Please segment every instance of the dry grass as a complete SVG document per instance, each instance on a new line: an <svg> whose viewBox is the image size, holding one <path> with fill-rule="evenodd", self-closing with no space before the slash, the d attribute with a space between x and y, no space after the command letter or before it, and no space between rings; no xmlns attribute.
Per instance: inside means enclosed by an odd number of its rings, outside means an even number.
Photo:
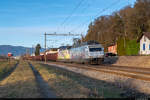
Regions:
<svg viewBox="0 0 150 100"><path fill-rule="evenodd" d="M40 73L44 79L44 80L48 82L48 83L53 89L56 93L57 96L64 98L117 98L121 97L120 94L124 92L122 89L115 87L110 84L103 81L93 79L71 72L61 69L46 65L38 64L34 62L31 63L34 65L34 66Z"/></svg>
<svg viewBox="0 0 150 100"><path fill-rule="evenodd" d="M0 61L0 65L1 65L7 62L8 61Z"/></svg>
<svg viewBox="0 0 150 100"><path fill-rule="evenodd" d="M4 73L5 74L11 70L12 70L12 69L15 65L17 62L18 61L12 60L9 65L9 62L5 61L6 62L0 62L0 79L1 79L3 75L4 77Z"/></svg>
<svg viewBox="0 0 150 100"><path fill-rule="evenodd" d="M114 65L124 66L137 67L150 68L150 56L120 56L116 63Z"/></svg>
<svg viewBox="0 0 150 100"><path fill-rule="evenodd" d="M73 98L80 97L85 98L88 93L89 90L88 89L83 87L79 84L74 83L71 79L68 78L63 76L64 75L57 75L57 73L49 72L51 71L44 69L46 68L40 68L43 67L36 64L34 64L34 66L40 73L45 81L49 83L47 84L51 85L49 86L52 87L58 97L69 98Z"/></svg>
<svg viewBox="0 0 150 100"><path fill-rule="evenodd" d="M35 78L33 73L31 69L27 63L28 62L25 62L21 61L19 65L17 67L13 73L4 80L0 82L0 97L9 98L34 98L41 97L40 93L38 91L38 87L37 89Z"/></svg>

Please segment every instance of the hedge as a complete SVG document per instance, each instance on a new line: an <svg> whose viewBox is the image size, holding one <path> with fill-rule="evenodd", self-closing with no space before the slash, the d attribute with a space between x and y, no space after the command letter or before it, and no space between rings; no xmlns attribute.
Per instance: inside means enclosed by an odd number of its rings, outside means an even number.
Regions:
<svg viewBox="0 0 150 100"><path fill-rule="evenodd" d="M140 47L140 43L137 43L136 39L133 40L125 39L125 47L124 44L124 38L120 38L119 40L118 38L117 45L117 51L119 56L127 55L130 56L134 55L138 55L138 54Z"/></svg>

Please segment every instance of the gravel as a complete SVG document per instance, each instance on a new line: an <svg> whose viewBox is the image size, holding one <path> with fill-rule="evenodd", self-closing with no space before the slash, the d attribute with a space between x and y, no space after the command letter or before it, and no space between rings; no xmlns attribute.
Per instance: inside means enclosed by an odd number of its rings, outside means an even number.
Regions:
<svg viewBox="0 0 150 100"><path fill-rule="evenodd" d="M79 73L86 76L96 79L101 80L112 83L113 85L114 83L114 85L127 90L127 92L121 95L130 94L132 94L129 92L132 92L134 97L134 94L136 94L136 96L146 96L150 95L150 83L149 81L145 81L137 79L129 78L131 77L126 77L118 75L106 73L102 72L89 70L83 69L72 67L68 67L61 65L52 64L48 64L48 65L52 65L53 66L62 68L66 69L70 71L72 71L76 73Z"/></svg>

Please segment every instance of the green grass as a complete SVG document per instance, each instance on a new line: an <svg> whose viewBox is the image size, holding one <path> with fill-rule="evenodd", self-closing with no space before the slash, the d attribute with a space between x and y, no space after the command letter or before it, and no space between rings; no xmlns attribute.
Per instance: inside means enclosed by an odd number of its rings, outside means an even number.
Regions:
<svg viewBox="0 0 150 100"><path fill-rule="evenodd" d="M125 39L125 42L123 38L119 38L117 42L117 51L118 55L122 56L125 55L131 56L134 55L138 55L138 53L140 49L140 43L137 43L136 39L133 40Z"/></svg>

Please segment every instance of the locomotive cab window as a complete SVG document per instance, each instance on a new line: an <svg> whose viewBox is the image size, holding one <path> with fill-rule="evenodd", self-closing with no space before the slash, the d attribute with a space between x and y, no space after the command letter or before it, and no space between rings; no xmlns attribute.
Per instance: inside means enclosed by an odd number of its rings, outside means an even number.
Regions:
<svg viewBox="0 0 150 100"><path fill-rule="evenodd" d="M102 51L102 48L89 48L90 53L91 52Z"/></svg>

